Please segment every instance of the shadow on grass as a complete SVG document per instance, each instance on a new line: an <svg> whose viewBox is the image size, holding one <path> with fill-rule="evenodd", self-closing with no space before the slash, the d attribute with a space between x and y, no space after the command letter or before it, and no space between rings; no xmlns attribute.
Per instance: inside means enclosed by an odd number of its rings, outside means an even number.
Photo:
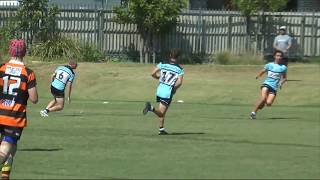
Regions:
<svg viewBox="0 0 320 180"><path fill-rule="evenodd" d="M60 148L21 148L23 149L18 149L18 151L34 152L50 152L57 151L61 151L64 149Z"/></svg>
<svg viewBox="0 0 320 180"><path fill-rule="evenodd" d="M298 120L302 118L297 117L271 117L269 118L264 119L267 120Z"/></svg>
<svg viewBox="0 0 320 180"><path fill-rule="evenodd" d="M245 140L234 140L220 139L222 140L217 139L212 141L218 142L222 142L238 144L243 144L260 145L265 145L282 146L296 147L313 148L320 148L320 146L314 145L301 144L291 143L285 143L269 142L257 142Z"/></svg>
<svg viewBox="0 0 320 180"><path fill-rule="evenodd" d="M174 133L170 133L167 135L202 135L206 133L200 132L184 132L176 133L172 132Z"/></svg>
<svg viewBox="0 0 320 180"><path fill-rule="evenodd" d="M292 80L288 79L285 81L290 81L294 82L303 81L301 80Z"/></svg>

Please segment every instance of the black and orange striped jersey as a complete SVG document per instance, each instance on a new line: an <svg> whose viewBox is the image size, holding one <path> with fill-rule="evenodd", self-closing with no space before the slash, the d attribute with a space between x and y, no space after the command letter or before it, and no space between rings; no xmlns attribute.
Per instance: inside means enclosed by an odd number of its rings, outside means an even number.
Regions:
<svg viewBox="0 0 320 180"><path fill-rule="evenodd" d="M8 126L19 127L25 127L27 124L26 110L28 97L29 99L28 89L32 88L36 86L36 78L34 72L30 69L25 66L22 62L14 60L10 60L8 63L0 65L0 124Z"/></svg>

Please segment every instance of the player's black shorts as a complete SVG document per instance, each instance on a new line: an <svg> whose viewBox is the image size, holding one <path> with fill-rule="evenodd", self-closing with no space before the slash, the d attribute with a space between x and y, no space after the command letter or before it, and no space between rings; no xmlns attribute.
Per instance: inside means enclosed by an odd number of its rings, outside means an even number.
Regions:
<svg viewBox="0 0 320 180"><path fill-rule="evenodd" d="M52 95L56 98L64 98L65 94L64 95L64 91L56 89L55 87L51 86L51 91Z"/></svg>
<svg viewBox="0 0 320 180"><path fill-rule="evenodd" d="M23 128L21 127L15 127L3 125L0 125L0 133L2 137L5 136L9 136L17 140L19 140L22 134Z"/></svg>
<svg viewBox="0 0 320 180"><path fill-rule="evenodd" d="M163 103L167 106L169 106L171 104L172 98L164 98L157 96L156 98L157 102L162 102Z"/></svg>
<svg viewBox="0 0 320 180"><path fill-rule="evenodd" d="M277 93L277 91L275 90L270 86L266 84L262 84L261 89L264 87L268 88L269 93L272 94L276 95Z"/></svg>

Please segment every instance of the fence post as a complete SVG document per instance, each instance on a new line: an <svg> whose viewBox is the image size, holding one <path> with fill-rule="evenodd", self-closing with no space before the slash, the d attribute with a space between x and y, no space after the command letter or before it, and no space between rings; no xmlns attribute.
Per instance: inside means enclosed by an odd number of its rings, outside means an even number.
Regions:
<svg viewBox="0 0 320 180"><path fill-rule="evenodd" d="M300 42L301 50L301 58L305 57L304 56L305 40L305 19L306 21L305 16L303 16L301 20L301 31L300 31L301 33L300 38L301 38Z"/></svg>
<svg viewBox="0 0 320 180"><path fill-rule="evenodd" d="M100 51L104 50L102 49L103 45L102 46L103 38L103 28L104 22L103 22L104 20L103 15L103 11L100 9L99 11L98 9L97 25L96 29L97 45L97 46Z"/></svg>
<svg viewBox="0 0 320 180"><path fill-rule="evenodd" d="M312 56L316 56L317 46L317 33L316 24L317 22L315 16L315 11L313 11L312 18L312 46L313 48L311 49L312 53L311 51Z"/></svg>
<svg viewBox="0 0 320 180"><path fill-rule="evenodd" d="M207 40L206 35L206 25L207 27L206 22L206 20L204 19L202 19L202 29L201 44L201 48L200 50L201 54L205 54L206 52L205 43L206 45L206 38Z"/></svg>
<svg viewBox="0 0 320 180"><path fill-rule="evenodd" d="M265 47L265 43L266 39L265 35L266 37L266 29L265 31L266 25L266 17L264 11L262 13L262 18L261 33L261 45L260 49L261 48L260 50L262 55L264 55Z"/></svg>
<svg viewBox="0 0 320 180"><path fill-rule="evenodd" d="M228 31L227 35L228 35L227 39L228 39L227 45L228 51L231 51L232 37L232 15L229 15L228 18Z"/></svg>

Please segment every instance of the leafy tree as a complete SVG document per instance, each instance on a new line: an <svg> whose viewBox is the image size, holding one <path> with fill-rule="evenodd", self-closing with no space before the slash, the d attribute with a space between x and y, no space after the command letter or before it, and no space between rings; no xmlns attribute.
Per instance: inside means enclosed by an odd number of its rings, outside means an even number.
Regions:
<svg viewBox="0 0 320 180"><path fill-rule="evenodd" d="M242 11L244 15L249 16L257 12L262 11L272 11L272 12L280 10L286 6L288 2L288 0L233 0L232 3Z"/></svg>
<svg viewBox="0 0 320 180"><path fill-rule="evenodd" d="M19 8L17 12L17 16L16 16L18 23L17 28L19 32L28 32L29 34L27 40L31 45L35 41L41 41L43 42L55 36L57 32L55 28L56 21L56 15L60 13L56 6L52 7L48 7L48 0L21 0Z"/></svg>
<svg viewBox="0 0 320 180"><path fill-rule="evenodd" d="M250 35L251 17L254 13L256 13L260 11L264 12L266 11L270 11L272 12L280 10L286 6L288 2L288 0L232 0L232 5L239 9L244 15L246 17L247 25L246 30L247 28L247 41L250 39ZM247 42L247 49L248 49L249 42Z"/></svg>
<svg viewBox="0 0 320 180"><path fill-rule="evenodd" d="M179 13L186 5L186 0L124 0L122 6L114 9L116 16L115 18L117 22L122 23L132 23L137 25L138 31L141 35L144 47L140 49L140 63L149 63L150 54L153 53L153 63L155 60L155 43L160 34L165 33L171 30L171 28L175 27Z"/></svg>

